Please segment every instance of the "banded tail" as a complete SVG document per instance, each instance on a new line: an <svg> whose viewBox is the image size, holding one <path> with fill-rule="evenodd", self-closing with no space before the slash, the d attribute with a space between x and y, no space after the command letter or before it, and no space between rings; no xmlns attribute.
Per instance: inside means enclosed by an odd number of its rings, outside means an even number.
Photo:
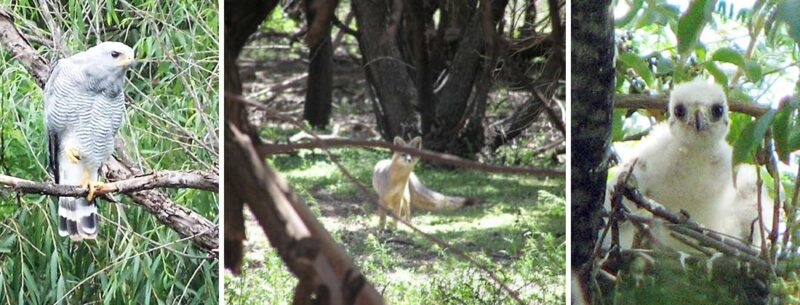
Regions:
<svg viewBox="0 0 800 305"><path fill-rule="evenodd" d="M72 240L76 241L84 239L95 239L98 231L97 220L97 208L94 201L90 202L85 198L63 197L58 197L59 233L60 236L69 236Z"/></svg>

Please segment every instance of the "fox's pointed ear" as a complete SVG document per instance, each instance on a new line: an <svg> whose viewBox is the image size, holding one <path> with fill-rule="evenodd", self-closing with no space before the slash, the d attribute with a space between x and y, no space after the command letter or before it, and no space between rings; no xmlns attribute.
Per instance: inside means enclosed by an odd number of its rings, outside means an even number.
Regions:
<svg viewBox="0 0 800 305"><path fill-rule="evenodd" d="M411 146L417 148L417 149L421 149L422 141L421 137L417 136L409 142Z"/></svg>
<svg viewBox="0 0 800 305"><path fill-rule="evenodd" d="M401 137L397 136L396 136L393 141L394 145L402 146L406 144L404 140Z"/></svg>

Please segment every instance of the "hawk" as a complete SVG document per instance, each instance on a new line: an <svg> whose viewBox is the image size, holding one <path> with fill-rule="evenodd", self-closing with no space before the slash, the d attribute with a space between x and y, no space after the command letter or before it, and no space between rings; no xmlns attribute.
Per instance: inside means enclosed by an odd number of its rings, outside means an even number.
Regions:
<svg viewBox="0 0 800 305"><path fill-rule="evenodd" d="M134 58L134 51L125 44L117 42L103 42L87 50L60 60L56 63L44 88L44 118L48 151L47 170L52 174L57 184L79 186L88 188L89 192L86 198L58 197L59 235L68 236L73 240L92 239L96 237L98 228L94 192L103 185L98 180L100 167L110 156L113 150L115 136L123 119L124 111L124 99L123 86L126 72Z"/></svg>
<svg viewBox="0 0 800 305"><path fill-rule="evenodd" d="M642 140L622 162L623 168L627 168L636 160L632 173L642 194L660 203L674 213L686 212L692 220L707 228L746 240L751 232L750 227L758 213L755 191L755 167L741 166L737 168L736 178L741 183L735 184L732 160L732 148L726 141L729 124L729 111L726 96L721 86L699 79L676 85L670 96L668 120L656 125L648 136ZM632 248L635 230L632 225L626 224L620 227L620 241L623 248ZM657 240L676 248L687 249L683 244L667 236L666 229L660 229L657 224L653 231ZM637 213L647 213L642 210L638 212L632 204L625 204ZM765 208L762 212L771 216L771 209ZM771 222L771 217L764 217L765 223ZM770 200L761 203L768 204Z"/></svg>

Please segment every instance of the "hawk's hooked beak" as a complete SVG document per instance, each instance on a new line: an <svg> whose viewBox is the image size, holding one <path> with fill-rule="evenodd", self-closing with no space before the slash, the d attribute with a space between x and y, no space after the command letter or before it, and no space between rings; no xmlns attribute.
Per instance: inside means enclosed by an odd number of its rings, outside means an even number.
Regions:
<svg viewBox="0 0 800 305"><path fill-rule="evenodd" d="M121 55L117 60L119 66L123 67L127 67L131 66L135 64L135 61L133 57L126 55Z"/></svg>
<svg viewBox="0 0 800 305"><path fill-rule="evenodd" d="M701 132L707 129L708 129L709 124L707 119L703 111L698 109L694 113L693 120L690 122L697 132Z"/></svg>

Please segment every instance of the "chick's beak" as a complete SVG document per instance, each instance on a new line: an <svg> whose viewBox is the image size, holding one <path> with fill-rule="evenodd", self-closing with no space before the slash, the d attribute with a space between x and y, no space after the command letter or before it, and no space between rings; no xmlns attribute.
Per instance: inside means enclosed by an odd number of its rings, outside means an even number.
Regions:
<svg viewBox="0 0 800 305"><path fill-rule="evenodd" d="M697 132L701 132L707 129L708 129L708 122L706 117L704 113L700 110L696 110L694 113L692 125L695 129Z"/></svg>

